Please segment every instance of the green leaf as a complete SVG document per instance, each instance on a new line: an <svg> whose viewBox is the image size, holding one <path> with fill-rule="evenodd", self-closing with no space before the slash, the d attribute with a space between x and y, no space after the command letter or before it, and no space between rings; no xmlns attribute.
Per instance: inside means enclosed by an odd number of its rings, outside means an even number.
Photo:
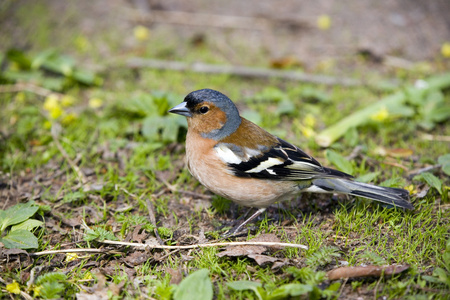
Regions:
<svg viewBox="0 0 450 300"><path fill-rule="evenodd" d="M278 115L290 114L295 111L295 106L292 101L286 98L287 99L282 100L278 105L275 113Z"/></svg>
<svg viewBox="0 0 450 300"><path fill-rule="evenodd" d="M254 110L244 110L241 114L241 116L254 123L257 124L261 125L262 123L262 117L260 113Z"/></svg>
<svg viewBox="0 0 450 300"><path fill-rule="evenodd" d="M432 174L428 172L424 172L426 173L422 173L421 176L430 186L434 188L441 194L442 194L442 183L437 177Z"/></svg>
<svg viewBox="0 0 450 300"><path fill-rule="evenodd" d="M75 191L77 192L70 192L64 195L63 200L62 198L62 203L70 203L84 198L86 194L80 191Z"/></svg>
<svg viewBox="0 0 450 300"><path fill-rule="evenodd" d="M6 55L8 59L9 60L15 63L22 69L26 69L26 70L30 69L31 65L31 62L28 56L26 56L24 52L16 49L12 49L8 50Z"/></svg>
<svg viewBox="0 0 450 300"><path fill-rule="evenodd" d="M438 163L443 165L448 164L450 164L450 154L446 154L441 156L438 158Z"/></svg>
<svg viewBox="0 0 450 300"><path fill-rule="evenodd" d="M270 295L269 299L285 299L289 297L294 297L307 294L313 290L313 287L309 285L297 283L292 283L290 284L286 284L279 287Z"/></svg>
<svg viewBox="0 0 450 300"><path fill-rule="evenodd" d="M41 221L33 219L29 219L27 220L11 227L11 232L17 230L21 230L21 229L30 231L34 229L34 228L42 225L45 224Z"/></svg>
<svg viewBox="0 0 450 300"><path fill-rule="evenodd" d="M24 204L18 204L10 208L5 211L0 211L0 225L1 223L0 233L4 231L8 226L20 223L26 220L35 214L40 207L33 202L29 202Z"/></svg>
<svg viewBox="0 0 450 300"><path fill-rule="evenodd" d="M84 240L87 241L97 240L101 241L106 240L117 240L117 239L114 235L114 234L109 231L99 227L100 228L90 229L86 230L85 234L83 237Z"/></svg>
<svg viewBox="0 0 450 300"><path fill-rule="evenodd" d="M51 282L46 282L42 284L39 293L42 298L47 299L51 299L60 298L62 293L64 292L65 288L64 284L57 282L53 281Z"/></svg>
<svg viewBox="0 0 450 300"><path fill-rule="evenodd" d="M353 174L354 170L354 169L351 163L344 157L336 152L332 150L327 150L326 153L326 157L330 163L331 163L336 166L339 170L349 174Z"/></svg>
<svg viewBox="0 0 450 300"><path fill-rule="evenodd" d="M442 167L442 170L445 174L450 176L450 163L446 163L448 164L444 164Z"/></svg>
<svg viewBox="0 0 450 300"><path fill-rule="evenodd" d="M260 288L262 287L261 283L257 282L242 280L242 281L227 282L227 286L234 290L239 291L250 290L254 291L258 299L262 300L263 298L260 292Z"/></svg>
<svg viewBox="0 0 450 300"><path fill-rule="evenodd" d="M0 242L2 242L6 248L13 248L26 249L37 248L38 246L38 239L29 231L21 229L13 231L10 231L7 235L0 239Z"/></svg>
<svg viewBox="0 0 450 300"><path fill-rule="evenodd" d="M371 172L360 176L356 178L356 181L363 182L363 183L367 183L372 181L379 176L380 172L378 171L376 172Z"/></svg>
<svg viewBox="0 0 450 300"><path fill-rule="evenodd" d="M48 49L39 53L32 59L31 66L32 69L36 69L40 68L42 64L46 61L52 56L56 55L56 53L55 49Z"/></svg>
<svg viewBox="0 0 450 300"><path fill-rule="evenodd" d="M182 281L176 289L173 295L174 300L191 300L201 299L208 300L213 298L213 287L211 281L209 277L209 269L201 269L192 273L184 279Z"/></svg>
<svg viewBox="0 0 450 300"><path fill-rule="evenodd" d="M57 272L51 272L39 276L35 284L38 285L42 284L45 282L63 281L67 280L67 275L63 274L65 273Z"/></svg>

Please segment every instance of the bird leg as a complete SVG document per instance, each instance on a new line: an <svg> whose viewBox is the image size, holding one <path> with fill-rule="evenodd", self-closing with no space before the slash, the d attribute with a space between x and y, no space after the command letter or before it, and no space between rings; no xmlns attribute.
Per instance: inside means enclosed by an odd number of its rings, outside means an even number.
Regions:
<svg viewBox="0 0 450 300"><path fill-rule="evenodd" d="M235 234L239 232L242 228L242 227L246 225L257 217L261 214L267 209L265 208L259 208L257 211L242 223L236 227L235 227L231 229L226 234L226 236L230 236Z"/></svg>

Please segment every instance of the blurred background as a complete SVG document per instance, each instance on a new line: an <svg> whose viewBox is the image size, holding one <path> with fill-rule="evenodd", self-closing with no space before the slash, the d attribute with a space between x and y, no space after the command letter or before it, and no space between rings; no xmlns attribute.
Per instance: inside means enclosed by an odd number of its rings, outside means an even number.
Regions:
<svg viewBox="0 0 450 300"><path fill-rule="evenodd" d="M398 0L386 1L360 1L348 0L336 2L331 0L311 1L284 0L280 1L231 1L121 0L71 1L45 0L36 1L18 0L3 0L0 5L1 13L0 24L1 28L0 47L3 51L11 47L26 50L36 50L52 47L82 56L88 61L97 58L113 66L121 56L130 54L161 59L173 59L191 62L199 60L222 64L286 67L295 66L304 70L327 72L355 67L355 59L362 56L373 63L390 67L413 68L416 63L440 58L443 44L450 41L450 2L445 0L419 1ZM191 47L202 47L206 57L192 56Z"/></svg>
<svg viewBox="0 0 450 300"><path fill-rule="evenodd" d="M387 210L359 199L303 194L288 202L270 207L264 220L251 233L275 233L285 241L307 244L310 248L305 254L297 249L275 250L281 266L314 267L305 271L309 290L316 297L330 298L339 293L346 299L387 298L440 298L449 290L450 245L448 241L450 168L450 0L319 0L315 1L271 0L76 0L0 0L0 209L24 210L19 203L38 204L42 221L28 227L28 242L3 244L10 248L45 250L72 247L104 247L96 241L104 238L143 242L158 237L169 246L216 240L246 210L206 191L184 167L186 119L166 112L181 102L187 93L200 88L214 88L229 96L247 118L317 158L319 162L355 176L359 181L409 189L416 211L408 215L399 210ZM249 260L218 258L217 249L144 254L130 248L121 272L115 253L71 258L61 254L39 260L0 257L1 295L8 293L31 292L29 282L35 279L31 265L46 266L40 270L65 272L50 284L35 282L34 297L55 298L85 293L80 283L95 287L90 270L102 269L112 291L101 290L104 278L95 290L120 299L154 297L167 300L184 275L200 268L208 268L222 298L241 299L248 295L227 287L226 282L243 279L261 282L269 293L288 282L297 275ZM409 275L339 284L328 284L322 271L336 267L340 256L339 265L407 263L413 269ZM0 244L15 234L10 222L3 226L0 213Z"/></svg>

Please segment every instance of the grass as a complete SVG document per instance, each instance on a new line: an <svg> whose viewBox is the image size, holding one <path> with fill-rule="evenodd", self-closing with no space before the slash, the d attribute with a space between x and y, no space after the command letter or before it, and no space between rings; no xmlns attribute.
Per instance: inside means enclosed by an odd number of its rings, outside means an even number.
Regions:
<svg viewBox="0 0 450 300"><path fill-rule="evenodd" d="M277 80L245 80L233 76L196 74L188 72L133 70L121 67L100 72L103 86L73 84L59 92L73 97L73 103L63 108L66 116L73 112L75 118L66 121L63 117L52 119L44 107L45 97L27 92L1 93L0 130L0 197L5 208L30 199L47 208L37 217L45 221L45 226L34 230L40 245L30 253L52 249L105 247L94 238L87 241L85 224L99 235L112 235L120 240L136 240L135 229L139 225L145 239L154 239L154 224L150 222L147 200L153 202L159 235L167 245L198 243L199 239L213 240L245 210L231 205L227 200L214 196L211 201L195 195L209 195L189 174L183 164L185 124L174 116L164 113L173 101L180 102L188 91L206 87L223 91L236 101L242 111L270 131L298 145L327 165L324 152L305 131L305 126L317 133L358 109L376 101L391 92L375 92L364 87L330 87ZM282 205L286 210L275 207L255 223L245 240L272 232L283 241L308 245L309 251L290 248L267 251L263 253L286 261L286 265L273 269L270 264L260 266L249 257L217 257L221 249L210 248L171 252L154 251L142 261L135 257L140 252L134 249L120 249L124 254L80 255L72 260L63 254L34 258L24 263L16 258L1 262L1 296L16 297L11 284L16 282L20 291L42 298L60 297L71 298L87 290L106 294L111 298L141 298L145 295L160 299L170 299L178 283L170 271L180 272L182 278L199 269L208 269L214 292L218 299L258 299L255 290L235 290L226 285L239 279L262 283L257 292L268 300L278 287L301 283L317 290L309 292L310 298L384 297L391 298L445 298L450 286L435 270L442 268L450 278L449 262L445 256L449 235L448 188L444 187L442 196L432 188L426 197L412 199L416 210L409 212L388 208L360 199L333 199L329 196L305 195ZM356 177L377 171L372 182L406 187L412 185L418 192L427 186L423 180L407 178L409 171L431 164L448 152L448 143L422 139L418 120L414 117L370 123L351 132L332 145L332 149L344 156L349 155L357 145L362 146L362 154L350 162ZM225 64L225 58L205 45L200 47L187 43L180 48L176 36L168 43L164 43L164 34L156 33L149 48L135 42L136 50L149 57ZM364 264L383 265L396 263L411 265L406 273L388 276L342 280L335 286L324 278L324 272L345 264L352 266ZM50 47L53 33L44 25L50 22L45 9L38 12L45 16L34 37L28 36L34 47L28 53L35 54ZM71 42L62 38L55 47L80 59L87 57L101 65L103 56L91 47L88 54L80 49L67 47ZM388 149L401 148L413 150L413 155L396 158L379 156L374 150L380 145ZM93 188L87 191L79 184L80 178L55 143L55 136ZM155 117L172 129L167 136L151 133L144 125ZM108 44L111 61L120 49L119 37L110 32L97 40ZM248 62L240 55L241 62L260 66L268 59L262 51L257 50ZM450 136L448 121L437 124L430 133L437 136ZM32 31L24 9L18 11L23 32ZM403 74L401 79L407 83L424 75L418 71L411 74ZM434 173L445 187L450 181L439 168ZM372 73L373 78L397 75L395 69L392 74ZM100 108L91 104L94 97L102 100ZM307 115L314 120L314 124L304 124ZM245 47L236 45L236 51L245 53ZM39 281L29 282L32 271ZM148 107L154 104L158 113ZM285 105L293 106L286 112Z"/></svg>

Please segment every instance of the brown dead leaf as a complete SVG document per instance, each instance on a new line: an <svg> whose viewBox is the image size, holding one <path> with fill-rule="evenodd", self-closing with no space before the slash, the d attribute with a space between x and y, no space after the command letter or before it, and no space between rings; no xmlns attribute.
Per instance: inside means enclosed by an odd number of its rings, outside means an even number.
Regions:
<svg viewBox="0 0 450 300"><path fill-rule="evenodd" d="M284 69L292 67L300 67L303 65L302 64L296 57L292 56L283 56L285 57L276 58L271 60L270 62L270 66L273 68L280 69Z"/></svg>
<svg viewBox="0 0 450 300"><path fill-rule="evenodd" d="M135 251L128 255L123 259L124 261L125 262L132 266L135 266L140 265L147 261L153 255L149 252L145 251Z"/></svg>
<svg viewBox="0 0 450 300"><path fill-rule="evenodd" d="M233 256L231 257L240 256L246 256L255 260L259 264L257 265L262 265L271 262L273 263L278 261L280 259L261 254L267 250L268 246L245 245L243 246L230 246L226 247L224 251L218 254L219 257L228 256ZM272 242L277 243L281 240L274 234L263 234L259 236L250 240L250 242ZM277 247L270 247L273 248L279 248Z"/></svg>
<svg viewBox="0 0 450 300"><path fill-rule="evenodd" d="M413 150L404 148L396 148L390 149L382 147L377 147L374 151L374 153L383 156L388 156L396 158L403 158L410 157L412 154L413 156Z"/></svg>
<svg viewBox="0 0 450 300"><path fill-rule="evenodd" d="M181 281L183 278L181 271L181 269L175 270L171 268L166 268L166 272L170 274L171 276L170 284L173 284L178 285Z"/></svg>
<svg viewBox="0 0 450 300"><path fill-rule="evenodd" d="M410 265L404 264L406 265L399 265L377 266L372 265L370 266L342 267L327 272L327 276L329 280L336 280L346 278L371 277L373 276L375 277L379 277L383 275L391 275L400 273L408 269Z"/></svg>
<svg viewBox="0 0 450 300"><path fill-rule="evenodd" d="M260 254L267 250L267 246L245 245L243 246L227 246L224 251L218 254L219 257L228 256L245 256L257 254ZM280 242L280 239L274 234L263 234L259 236L250 240L250 242Z"/></svg>
<svg viewBox="0 0 450 300"><path fill-rule="evenodd" d="M258 265L262 266L263 265L267 263L274 263L278 261L279 259L274 257L266 256L268 255L254 254L249 254L251 255L246 255L250 258L254 259Z"/></svg>
<svg viewBox="0 0 450 300"><path fill-rule="evenodd" d="M141 228L141 225L137 225L133 231L132 236L132 240L137 242L138 243L142 243L142 241L149 235L144 232L146 231L143 231L140 235L139 232Z"/></svg>

